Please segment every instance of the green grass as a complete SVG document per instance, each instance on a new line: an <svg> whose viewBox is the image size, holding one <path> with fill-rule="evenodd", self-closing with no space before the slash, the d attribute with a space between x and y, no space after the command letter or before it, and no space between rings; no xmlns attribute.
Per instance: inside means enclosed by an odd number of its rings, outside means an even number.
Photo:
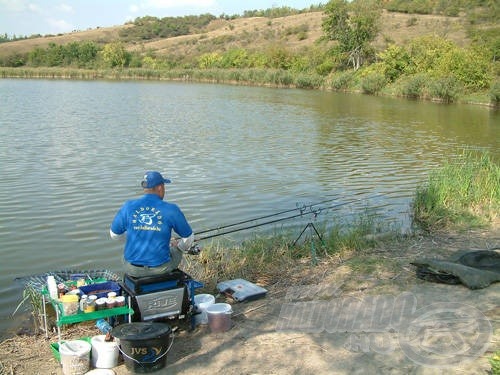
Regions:
<svg viewBox="0 0 500 375"><path fill-rule="evenodd" d="M430 174L427 183L417 189L413 207L414 221L426 230L458 229L487 226L496 219L500 210L500 166L492 159L488 153L468 151L464 151L458 158L445 164L441 169L435 171Z"/></svg>
<svg viewBox="0 0 500 375"><path fill-rule="evenodd" d="M495 353L494 354L489 360L491 367L491 374L494 375L500 375L500 350Z"/></svg>

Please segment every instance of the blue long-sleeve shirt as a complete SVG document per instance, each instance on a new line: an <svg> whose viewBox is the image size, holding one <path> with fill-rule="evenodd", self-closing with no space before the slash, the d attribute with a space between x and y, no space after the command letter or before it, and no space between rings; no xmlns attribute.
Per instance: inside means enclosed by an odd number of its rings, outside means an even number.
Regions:
<svg viewBox="0 0 500 375"><path fill-rule="evenodd" d="M118 235L127 234L124 253L124 257L125 261L137 265L141 265L155 267L170 261L170 243L172 230L176 232L179 236L185 238L191 236L193 232L184 215L177 205L163 201L157 194L146 194L139 199L127 201L120 209L116 215L110 227L111 232Z"/></svg>

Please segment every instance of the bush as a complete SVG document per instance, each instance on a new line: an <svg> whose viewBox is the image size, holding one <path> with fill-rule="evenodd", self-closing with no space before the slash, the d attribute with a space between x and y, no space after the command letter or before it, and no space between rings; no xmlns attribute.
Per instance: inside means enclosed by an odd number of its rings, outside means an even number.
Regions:
<svg viewBox="0 0 500 375"><path fill-rule="evenodd" d="M201 69L207 69L214 68L219 66L222 60L222 58L218 53L214 52L215 53L206 53L202 55L198 58L198 67Z"/></svg>
<svg viewBox="0 0 500 375"><path fill-rule="evenodd" d="M424 95L424 90L426 87L426 83L428 79L427 75L422 74L418 74L409 77L402 82L401 89L401 94L406 97L411 98L422 98Z"/></svg>
<svg viewBox="0 0 500 375"><path fill-rule="evenodd" d="M407 50L403 47L398 46L394 45L390 45L385 51L379 54L379 58L383 61L383 70L385 75L390 82L395 81L399 77L407 72L410 64L411 59Z"/></svg>
<svg viewBox="0 0 500 375"><path fill-rule="evenodd" d="M247 51L243 49L232 49L225 52L222 56L220 63L221 68L244 68L249 66L249 55Z"/></svg>
<svg viewBox="0 0 500 375"><path fill-rule="evenodd" d="M453 75L463 85L465 89L472 90L481 90L487 88L491 79L491 66L488 54L478 49L461 49L456 47L443 55L437 63L438 65L436 70L438 74L442 76L449 75Z"/></svg>
<svg viewBox="0 0 500 375"><path fill-rule="evenodd" d="M323 84L323 78L317 75L313 74L306 74L302 73L304 74L299 74L296 78L295 83L297 88L301 88L314 89L320 88Z"/></svg>
<svg viewBox="0 0 500 375"><path fill-rule="evenodd" d="M353 80L354 74L353 72L349 71L345 72L342 72L337 74L332 77L330 83L330 87L335 90L344 90L348 89Z"/></svg>
<svg viewBox="0 0 500 375"><path fill-rule="evenodd" d="M384 75L380 73L372 73L364 77L361 81L361 86L363 93L370 94L375 94L381 91L385 86L387 82Z"/></svg>
<svg viewBox="0 0 500 375"><path fill-rule="evenodd" d="M308 38L308 36L307 32L303 31L297 34L297 39L300 41L304 40Z"/></svg>
<svg viewBox="0 0 500 375"><path fill-rule="evenodd" d="M430 95L434 98L442 101L448 103L450 103L456 100L459 94L460 90L460 85L456 78L452 76L445 77L439 78L431 82L429 86Z"/></svg>
<svg viewBox="0 0 500 375"><path fill-rule="evenodd" d="M491 104L495 106L499 106L500 104L500 81L497 81L493 83L490 89L489 95L490 95Z"/></svg>
<svg viewBox="0 0 500 375"><path fill-rule="evenodd" d="M319 65L315 67L315 69L316 73L323 76L327 76L333 70L335 66L333 62L334 61L324 61Z"/></svg>

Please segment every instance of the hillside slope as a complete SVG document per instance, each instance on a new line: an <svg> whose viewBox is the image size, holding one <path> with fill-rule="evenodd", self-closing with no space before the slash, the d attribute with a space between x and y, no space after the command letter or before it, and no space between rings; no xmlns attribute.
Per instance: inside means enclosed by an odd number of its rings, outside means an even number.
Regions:
<svg viewBox="0 0 500 375"><path fill-rule="evenodd" d="M299 49L314 45L323 34L321 25L324 14L320 12L311 12L297 15L271 19L263 17L245 18L240 18L233 20L218 19L209 24L204 32L197 34L140 42L130 42L126 44L128 50L142 52L152 52L158 55L184 56L188 55L195 56L203 53L223 51L233 48L240 47L252 50L264 50L276 45L280 45L293 49ZM382 49L390 43L403 44L417 36L432 34L447 38L461 46L468 45L465 29L465 20L460 17L450 17L431 15L421 15L398 13L392 13L384 11L381 20L381 30L374 44L377 48ZM78 41L93 41L97 43L104 44L120 40L120 30L134 25L121 25L123 26L110 27L70 33L57 36L46 37L9 42L0 44L0 57L26 53L37 47L46 48L50 43L63 44ZM304 30L300 37L296 30Z"/></svg>

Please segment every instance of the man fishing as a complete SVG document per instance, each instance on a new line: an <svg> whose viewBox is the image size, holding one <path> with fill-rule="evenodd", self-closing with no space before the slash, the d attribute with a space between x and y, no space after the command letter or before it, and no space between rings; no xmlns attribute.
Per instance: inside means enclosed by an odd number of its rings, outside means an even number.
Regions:
<svg viewBox="0 0 500 375"><path fill-rule="evenodd" d="M147 171L141 183L145 195L137 199L127 201L118 211L110 227L110 235L112 239L120 239L125 238L124 257L124 264L125 272L131 276L140 277L163 274L170 272L179 266L184 252L188 252L194 242L194 234L183 213L177 205L163 200L165 195L165 184L172 182L165 178L158 171ZM172 230L181 237L177 240L171 239Z"/></svg>

